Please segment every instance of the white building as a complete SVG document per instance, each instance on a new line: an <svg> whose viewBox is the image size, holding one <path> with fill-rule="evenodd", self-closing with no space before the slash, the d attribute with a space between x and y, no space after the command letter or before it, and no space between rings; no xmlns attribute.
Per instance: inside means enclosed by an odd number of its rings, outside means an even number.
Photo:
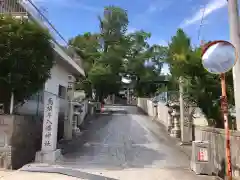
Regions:
<svg viewBox="0 0 240 180"><path fill-rule="evenodd" d="M68 139L71 138L71 132L69 133L72 129L72 120L67 118L68 112L68 100L67 91L69 83L69 78L76 77L85 76L84 71L81 65L81 59L72 50L69 54L69 49L67 50L61 47L57 41L53 38L51 42L55 53L56 63L51 70L51 77L43 86L43 90L36 95L33 95L33 97L22 105L15 108L16 112L20 114L36 115L37 114L43 116L43 124L42 147L41 151L37 153L36 158L37 161L45 162L48 161L54 161L60 154L60 150L56 150L57 141L65 136L69 136ZM20 1L20 5L17 0L0 0L0 13L9 13L14 16L18 18L27 18L36 22L43 26L45 28L49 28L48 24L42 18L37 12L32 5L25 1Z"/></svg>

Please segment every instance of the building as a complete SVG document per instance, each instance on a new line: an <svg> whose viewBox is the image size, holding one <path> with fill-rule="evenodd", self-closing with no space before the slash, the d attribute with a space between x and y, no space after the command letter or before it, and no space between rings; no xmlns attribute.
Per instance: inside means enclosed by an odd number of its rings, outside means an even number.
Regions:
<svg viewBox="0 0 240 180"><path fill-rule="evenodd" d="M48 28L52 34L52 38L51 42L55 53L56 63L51 70L51 77L43 86L43 90L38 93L28 100L22 105L17 105L15 108L15 113L19 114L30 115L35 115L42 116L43 122L42 143L42 147L41 151L36 154L36 160L42 162L49 161L53 161L60 155L60 151L56 149L57 141L62 138L70 139L72 132L72 119L67 118L69 113L68 112L69 98L68 93L69 81L74 84L75 77L85 76L84 71L82 67L82 59L78 56L76 54L72 48L63 48L55 39L56 34L62 38L52 25L49 22L45 21L41 13L34 5L31 1L24 0L20 1L16 0L0 0L0 14L8 14L13 16L17 18L26 18L39 24L44 28Z"/></svg>

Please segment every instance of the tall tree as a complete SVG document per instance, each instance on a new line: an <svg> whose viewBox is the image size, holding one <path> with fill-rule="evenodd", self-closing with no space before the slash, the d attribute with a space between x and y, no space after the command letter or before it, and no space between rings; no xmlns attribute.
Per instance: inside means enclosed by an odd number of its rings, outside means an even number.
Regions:
<svg viewBox="0 0 240 180"><path fill-rule="evenodd" d="M126 73L135 83L135 90L137 95L142 96L151 95L157 90L158 84L155 82L158 81L161 75L161 71L163 63L164 58L166 58L166 52L165 48L157 45L150 46L147 41L151 36L152 34L142 31L137 31L128 35L128 42L126 58L125 65L126 69ZM146 65L146 62L150 62L152 65Z"/></svg>
<svg viewBox="0 0 240 180"><path fill-rule="evenodd" d="M181 76L185 78L186 82L184 85L185 91L185 96L189 101L193 101L197 106L201 108L203 112L206 116L210 124L214 125L221 128L223 127L222 114L221 115L220 104L221 88L219 76L209 73L203 68L201 60L201 48L192 48L190 45L190 40L187 36L182 30L178 30L175 36L173 36L172 40L169 46L169 52L167 60L170 66L170 70L173 77L177 77ZM233 89L232 82L232 76L228 73L226 74L229 83L227 87L228 94L230 98L230 103L232 103L232 95L231 93Z"/></svg>
<svg viewBox="0 0 240 180"><path fill-rule="evenodd" d="M38 90L42 89L45 82L50 76L50 70L54 63L54 59L52 47L51 42L51 38L48 32L36 24L27 20L18 20L11 17L1 16L0 19L0 87L0 102L5 103L6 113L8 110L11 91L15 94L15 98L16 102L22 101L26 99L30 96L37 92Z"/></svg>
<svg viewBox="0 0 240 180"><path fill-rule="evenodd" d="M93 34L87 33L83 35L74 38L70 40L71 44L79 49L79 54L85 58L85 70L88 78L79 84L83 84L87 85L87 89L89 90L89 83L98 93L99 99L102 99L102 97L109 93L117 92L119 88L121 79L120 75L123 70L122 62L125 55L125 49L122 45L125 40L124 34L126 30L128 23L128 17L126 11L118 7L113 6L109 6L104 8L104 12L102 17L99 17L100 27L100 34Z"/></svg>
<svg viewBox="0 0 240 180"><path fill-rule="evenodd" d="M151 35L149 33L142 31L137 31L130 34L126 34L128 25L128 15L126 11L116 6L109 6L104 8L103 16L99 17L100 27L100 33L95 38L95 35L88 33L74 38L69 42L80 49L79 53L82 57L86 57L88 66L85 68L88 79L83 82L87 82L88 90L90 82L93 88L97 89L98 94L104 95L110 93L117 93L120 89L122 76L127 76L136 82L136 90L143 91L143 94L148 94L150 89L154 93L155 84L153 88L148 81L158 78L160 74L162 66L162 60L164 57L165 48L155 45L151 47L147 42ZM146 61L152 61L154 65L146 67L145 64ZM142 81L147 81L147 84Z"/></svg>
<svg viewBox="0 0 240 180"><path fill-rule="evenodd" d="M82 58L84 60L83 63L84 69L86 72L87 73L91 68L94 62L95 63L101 57L100 44L99 40L100 36L99 34L92 34L89 32L87 33L82 34L84 35L79 35L69 40L69 44L75 47L75 48L78 53Z"/></svg>
<svg viewBox="0 0 240 180"><path fill-rule="evenodd" d="M108 6L104 8L104 10L103 17L99 17L100 24L100 28L102 40L102 44L103 46L104 52L108 52L109 45L110 46L114 46L119 43L125 33L126 33L128 24L128 15L126 11L119 7L113 6Z"/></svg>

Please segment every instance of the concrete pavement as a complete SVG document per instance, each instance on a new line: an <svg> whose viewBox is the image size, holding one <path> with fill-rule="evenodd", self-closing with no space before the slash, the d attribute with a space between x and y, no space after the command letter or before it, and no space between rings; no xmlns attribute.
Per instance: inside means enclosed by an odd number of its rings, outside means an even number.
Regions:
<svg viewBox="0 0 240 180"><path fill-rule="evenodd" d="M78 179L99 180L176 180L180 179L189 180L216 179L212 177L202 176L196 176L189 168L190 163L189 158L178 146L174 140L168 136L164 127L157 124L151 120L148 116L144 115L134 106L105 106L105 113L101 114L98 118L88 125L87 129L78 140L71 143L65 149L65 153L61 159L59 159L55 165L43 165L35 164L24 166L21 170L37 172L47 172L64 174ZM56 174L53 174L53 180L54 178Z"/></svg>
<svg viewBox="0 0 240 180"><path fill-rule="evenodd" d="M82 140L73 146L57 163L62 166L80 169L85 172L111 174L127 174L135 176L136 175L145 174L148 178L146 179L152 179L149 175L155 174L157 178L162 174L161 179L168 179L172 178L179 179L180 175L186 179L206 179L210 177L196 176L189 169L189 157L179 149L173 139L167 135L166 130L159 126L147 116L143 114L134 106L105 106L105 110L103 114L91 124L81 138Z"/></svg>

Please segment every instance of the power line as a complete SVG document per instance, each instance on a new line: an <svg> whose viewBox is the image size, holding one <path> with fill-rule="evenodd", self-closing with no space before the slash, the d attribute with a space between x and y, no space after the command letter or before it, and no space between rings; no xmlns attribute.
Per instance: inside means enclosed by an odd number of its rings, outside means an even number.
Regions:
<svg viewBox="0 0 240 180"><path fill-rule="evenodd" d="M41 11L32 1L33 0L27 0L33 7L42 17L58 35L66 44L69 48L70 46L74 52L75 53L80 57L81 56L77 53L76 52L75 50L82 50L78 48L68 44L68 41L66 40L65 39L60 33L49 20Z"/></svg>
<svg viewBox="0 0 240 180"><path fill-rule="evenodd" d="M198 32L198 39L200 42L201 31L203 24L205 14L206 8L206 3L203 8L203 11L201 21Z"/></svg>
<svg viewBox="0 0 240 180"><path fill-rule="evenodd" d="M41 11L32 1L33 0L27 0L34 8L42 17L50 26L58 35L67 45L68 43L65 39L60 33L48 19Z"/></svg>

